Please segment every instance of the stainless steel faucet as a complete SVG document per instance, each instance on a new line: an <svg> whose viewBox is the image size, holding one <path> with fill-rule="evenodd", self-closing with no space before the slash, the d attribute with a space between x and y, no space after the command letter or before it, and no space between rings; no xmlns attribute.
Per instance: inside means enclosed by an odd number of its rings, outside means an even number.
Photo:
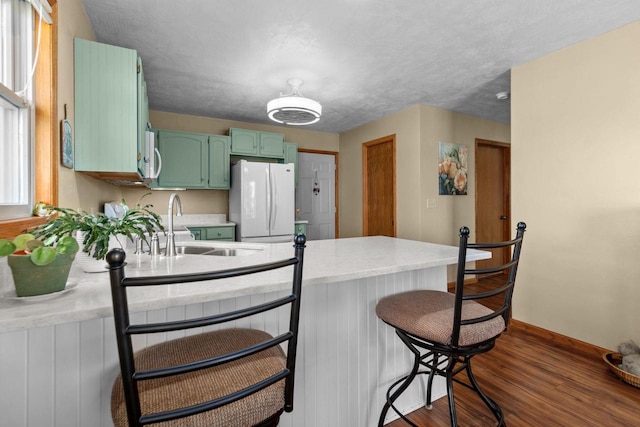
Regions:
<svg viewBox="0 0 640 427"><path fill-rule="evenodd" d="M166 247L165 256L169 257L172 256L176 256L175 241L175 237L173 229L173 220L174 202L177 202L177 216L182 216L182 212L181 201L179 197L176 193L171 193L169 200L168 211L169 230L167 236L167 242Z"/></svg>

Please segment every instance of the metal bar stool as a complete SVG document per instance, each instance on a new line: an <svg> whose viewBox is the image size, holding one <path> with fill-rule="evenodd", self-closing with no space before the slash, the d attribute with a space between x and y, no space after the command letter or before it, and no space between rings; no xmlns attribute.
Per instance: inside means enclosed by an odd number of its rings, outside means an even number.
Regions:
<svg viewBox="0 0 640 427"><path fill-rule="evenodd" d="M431 410L433 380L436 375L445 377L446 381L451 427L457 426L453 382L459 383L475 391L495 416L499 426L506 426L503 413L499 405L481 390L472 372L471 360L475 355L488 352L494 347L496 339L506 330L510 319L512 297L526 224L520 221L517 226L516 237L510 241L494 243L468 243L469 230L466 226L461 228L455 293L427 290L416 290L388 296L380 300L376 307L376 314L380 319L394 328L397 335L413 354L414 362L411 372L391 385L386 394L387 400L382 410L378 425L383 426L388 410L392 409L411 426L418 427L395 408L393 403L409 386L418 374L427 374L427 387L426 408ZM467 248L482 249L506 248L511 250L509 260L499 266L483 269L467 269L465 264ZM498 275L494 289L479 293L464 292L464 275L481 275L485 274ZM482 305L478 300L501 295L501 305L495 310ZM454 377L462 371L467 372L468 384Z"/></svg>
<svg viewBox="0 0 640 427"><path fill-rule="evenodd" d="M162 426L277 426L281 413L293 411L293 395L305 238L304 234L294 237L295 254L292 258L246 267L192 274L139 277L125 277L125 253L121 250L113 250L106 255L109 266L115 325L121 371L112 388L112 416L115 426L139 426L163 422ZM127 289L132 287L165 285L221 279L256 274L286 267L293 267L291 294L256 306L224 313L185 320L138 324L130 324L127 294ZM222 329L168 341L134 352L131 335L175 331L220 324L272 310L286 305L290 306L290 328L275 337L261 330L236 328ZM280 347L287 342L287 355Z"/></svg>

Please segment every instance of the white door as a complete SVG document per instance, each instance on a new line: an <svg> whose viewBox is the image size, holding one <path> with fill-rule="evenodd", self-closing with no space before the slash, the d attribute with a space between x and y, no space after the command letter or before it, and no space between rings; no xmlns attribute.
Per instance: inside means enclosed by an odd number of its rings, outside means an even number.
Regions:
<svg viewBox="0 0 640 427"><path fill-rule="evenodd" d="M331 239L335 238L335 172L336 168L334 155L324 154L299 152L298 156L299 176L298 186L296 192L296 205L300 212L297 216L303 220L308 220L307 229L307 236L308 240Z"/></svg>

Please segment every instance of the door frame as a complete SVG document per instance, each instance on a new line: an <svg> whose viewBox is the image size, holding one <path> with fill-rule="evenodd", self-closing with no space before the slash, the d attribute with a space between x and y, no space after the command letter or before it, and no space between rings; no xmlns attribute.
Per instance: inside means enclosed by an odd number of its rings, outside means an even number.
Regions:
<svg viewBox="0 0 640 427"><path fill-rule="evenodd" d="M334 219L335 225L335 239L339 238L339 166L339 153L334 151L321 150L311 149L307 149L299 148L298 150L299 154L301 152L313 154L319 154L330 155L334 157L335 171L334 170L335 180L334 199L335 209Z"/></svg>
<svg viewBox="0 0 640 427"><path fill-rule="evenodd" d="M393 169L391 174L392 178L393 208L393 237L397 237L397 217L396 206L397 202L396 185L396 137L394 133L371 141L366 142L362 144L362 175L363 195L362 199L363 205L363 236L368 236L369 226L368 220L369 208L368 179L368 169L367 154L369 147L385 143L391 143L392 151L392 155L391 164Z"/></svg>
<svg viewBox="0 0 640 427"><path fill-rule="evenodd" d="M507 143L477 138L475 140L475 146L476 160L479 147L484 145L489 147L501 149L503 153L503 175L502 179L503 185L503 208L507 219L504 221L502 229L503 240L509 240L511 235L511 208L510 185L510 153L511 145ZM479 222L478 207L478 192L475 192L475 205L474 210L475 214L475 223L476 231L484 225ZM476 161L475 174L476 189L478 186L478 171L480 166ZM509 254L504 250L504 261L507 262L509 258Z"/></svg>

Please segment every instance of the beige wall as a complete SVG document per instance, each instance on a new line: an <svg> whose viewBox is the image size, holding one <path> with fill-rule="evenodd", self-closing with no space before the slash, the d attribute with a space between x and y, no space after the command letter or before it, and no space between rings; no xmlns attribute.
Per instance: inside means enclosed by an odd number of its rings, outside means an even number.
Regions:
<svg viewBox="0 0 640 427"><path fill-rule="evenodd" d="M515 68L512 72L512 197L513 217L527 221L528 226L518 284L514 297L514 318L594 344L613 349L621 342L631 338L640 343L640 183L637 177L637 160L640 155L640 21Z"/></svg>
<svg viewBox="0 0 640 427"><path fill-rule="evenodd" d="M475 138L510 142L510 126L424 105L417 105L344 133L340 135L340 228L342 237L362 236L362 144L392 134L396 135L397 237L447 244L457 244L457 231L461 225L475 226L474 155ZM439 196L437 180L438 141L466 144L469 148L469 175L468 196ZM435 200L437 206L427 209L427 199Z"/></svg>
<svg viewBox="0 0 640 427"><path fill-rule="evenodd" d="M420 106L414 106L407 109L344 133L340 135L340 147L339 170L340 177L339 190L340 215L339 220L341 237L362 236L363 231L362 178L362 144L376 139L395 134L396 138L396 188L398 195L396 202L397 216L397 236L417 239L416 233L420 230L419 210L415 208L416 199L406 196L416 193L420 185L416 180L420 162L418 154L420 150L419 118L420 112Z"/></svg>

